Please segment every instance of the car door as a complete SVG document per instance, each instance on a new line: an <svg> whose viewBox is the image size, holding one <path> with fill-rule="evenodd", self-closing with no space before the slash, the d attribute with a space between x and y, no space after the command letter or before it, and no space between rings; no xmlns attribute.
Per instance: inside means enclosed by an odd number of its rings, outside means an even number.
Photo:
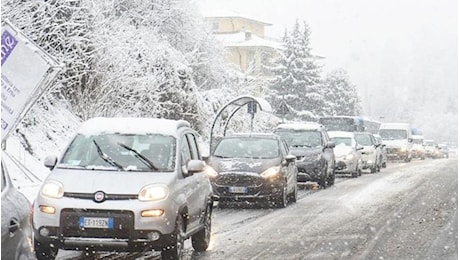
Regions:
<svg viewBox="0 0 460 260"><path fill-rule="evenodd" d="M186 183L185 187L187 196L187 202L189 214L190 226L192 228L199 224L201 214L205 209L206 202L207 196L207 187L205 186L207 177L204 172L199 173L195 173L186 177ZM199 160L200 158L196 138L192 132L187 132L182 136L181 141L181 162L183 171L187 171L187 163L191 160Z"/></svg>
<svg viewBox="0 0 460 260"><path fill-rule="evenodd" d="M293 190L294 186L292 185L297 185L297 167L295 163L295 161L289 162L287 162L286 159L286 156L289 155L289 148L285 141L283 139L279 139L279 144L283 160L284 161L286 161L286 164L286 165L282 167L285 168L285 172L287 176L288 188L291 187Z"/></svg>

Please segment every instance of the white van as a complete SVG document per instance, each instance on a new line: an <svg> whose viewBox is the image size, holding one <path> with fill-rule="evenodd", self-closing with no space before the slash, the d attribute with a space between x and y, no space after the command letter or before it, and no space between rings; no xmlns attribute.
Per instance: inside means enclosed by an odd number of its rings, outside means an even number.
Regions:
<svg viewBox="0 0 460 260"><path fill-rule="evenodd" d="M379 130L379 134L382 138L383 142L386 146L388 160L403 160L407 162L411 161L412 157L411 151L412 147L412 134L410 124L406 123L382 123Z"/></svg>

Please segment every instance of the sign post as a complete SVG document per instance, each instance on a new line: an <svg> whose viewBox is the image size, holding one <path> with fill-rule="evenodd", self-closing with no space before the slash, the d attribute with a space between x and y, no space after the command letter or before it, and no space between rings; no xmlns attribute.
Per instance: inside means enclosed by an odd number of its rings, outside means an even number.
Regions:
<svg viewBox="0 0 460 260"><path fill-rule="evenodd" d="M9 21L5 21L2 25L1 46L1 84L2 88L1 95L1 138L3 144L11 131L15 129L19 123L35 102L44 94L46 90L51 84L58 72L62 67L57 61L29 39L18 29L13 26Z"/></svg>

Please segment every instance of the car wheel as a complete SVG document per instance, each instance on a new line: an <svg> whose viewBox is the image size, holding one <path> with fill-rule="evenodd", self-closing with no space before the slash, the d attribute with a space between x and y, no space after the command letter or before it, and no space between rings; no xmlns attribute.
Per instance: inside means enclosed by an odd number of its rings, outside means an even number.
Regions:
<svg viewBox="0 0 460 260"><path fill-rule="evenodd" d="M176 219L175 229L174 233L170 236L172 236L170 245L162 249L161 256L162 260L178 260L182 259L184 244L185 237L184 224L184 220L182 215L181 215Z"/></svg>
<svg viewBox="0 0 460 260"><path fill-rule="evenodd" d="M382 168L386 168L387 165L386 162L383 162L382 164Z"/></svg>
<svg viewBox="0 0 460 260"><path fill-rule="evenodd" d="M296 182L294 185L294 190L291 194L290 196L290 200L295 203L296 201L297 203L298 193L298 186Z"/></svg>
<svg viewBox="0 0 460 260"><path fill-rule="evenodd" d="M281 193L277 198L276 196L275 202L275 206L278 208L284 208L286 207L288 202L287 193L287 186L286 181L284 181L281 188L282 192Z"/></svg>
<svg viewBox="0 0 460 260"><path fill-rule="evenodd" d="M327 165L323 171L323 173L321 177L320 175L320 180L318 182L319 186L320 186L325 189L327 188Z"/></svg>
<svg viewBox="0 0 460 260"><path fill-rule="evenodd" d="M327 185L330 186L334 185L335 181L335 173L333 170L330 176L329 176L327 181Z"/></svg>
<svg viewBox="0 0 460 260"><path fill-rule="evenodd" d="M208 247L210 242L211 230L211 218L212 208L209 204L208 206L204 221L204 225L202 229L198 232L192 236L192 245L195 250L195 251L200 252L206 251Z"/></svg>
<svg viewBox="0 0 460 260"><path fill-rule="evenodd" d="M58 251L58 249L54 247L54 246L47 243L38 242L38 241L34 239L34 246L36 258L39 260L51 260L56 258Z"/></svg>

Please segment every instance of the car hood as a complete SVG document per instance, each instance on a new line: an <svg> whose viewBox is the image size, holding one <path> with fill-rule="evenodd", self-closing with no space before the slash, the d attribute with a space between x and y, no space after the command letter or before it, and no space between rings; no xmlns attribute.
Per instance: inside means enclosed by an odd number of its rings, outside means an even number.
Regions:
<svg viewBox="0 0 460 260"><path fill-rule="evenodd" d="M322 147L292 147L291 145L290 150L290 154L294 155L298 157L299 156L305 157L314 156L322 153Z"/></svg>
<svg viewBox="0 0 460 260"><path fill-rule="evenodd" d="M336 157L346 156L352 152L352 148L348 146L340 145L339 145L334 148L334 153Z"/></svg>
<svg viewBox="0 0 460 260"><path fill-rule="evenodd" d="M123 171L111 171L91 170L69 169L65 169L55 168L47 178L47 180L54 180L62 183L65 192L92 193L99 191L104 191L105 193L122 194L136 194L145 186L151 184L165 184L167 185L174 181L176 174L175 172L145 172Z"/></svg>
<svg viewBox="0 0 460 260"><path fill-rule="evenodd" d="M280 158L259 159L260 158L225 158L211 157L208 163L219 173L226 172L248 172L261 173L267 169L273 167L278 166L282 163Z"/></svg>
<svg viewBox="0 0 460 260"><path fill-rule="evenodd" d="M409 146L409 144L407 140L401 139L403 140L385 140L383 141L387 148L394 148L405 147Z"/></svg>

